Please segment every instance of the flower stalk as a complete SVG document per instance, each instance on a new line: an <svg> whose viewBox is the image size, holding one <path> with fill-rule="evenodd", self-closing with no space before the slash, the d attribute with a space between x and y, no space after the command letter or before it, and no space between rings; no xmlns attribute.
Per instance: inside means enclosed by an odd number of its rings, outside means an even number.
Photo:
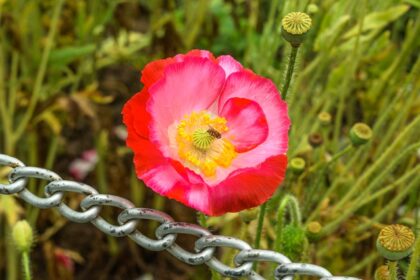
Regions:
<svg viewBox="0 0 420 280"><path fill-rule="evenodd" d="M407 280L412 280L417 279L419 278L416 278L416 268L418 272L418 268L419 269L418 265L420 258L420 238L418 234L417 235L416 240L414 245L414 249L413 252L411 256L411 260L409 265L406 277ZM418 274L417 277L419 276Z"/></svg>
<svg viewBox="0 0 420 280"><path fill-rule="evenodd" d="M297 56L298 50L306 35L310 28L312 23L311 18L307 14L300 12L293 12L286 15L282 20L282 34L285 40L289 42L292 48L290 53L289 58L285 81L284 85L281 92L283 100L286 100L293 74Z"/></svg>
<svg viewBox="0 0 420 280"><path fill-rule="evenodd" d="M296 59L299 47L293 47L292 45L292 47L289 58L288 66L286 74L285 83L281 92L283 101L284 100L286 100L288 91L290 86L290 85L294 70Z"/></svg>

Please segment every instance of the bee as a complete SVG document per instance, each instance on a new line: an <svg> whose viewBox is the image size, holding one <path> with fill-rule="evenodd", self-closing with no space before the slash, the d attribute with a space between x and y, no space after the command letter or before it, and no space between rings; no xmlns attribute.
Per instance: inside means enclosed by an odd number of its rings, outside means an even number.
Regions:
<svg viewBox="0 0 420 280"><path fill-rule="evenodd" d="M209 125L209 129L207 131L208 134L217 139L220 139L221 137L221 133L220 133L215 129Z"/></svg>

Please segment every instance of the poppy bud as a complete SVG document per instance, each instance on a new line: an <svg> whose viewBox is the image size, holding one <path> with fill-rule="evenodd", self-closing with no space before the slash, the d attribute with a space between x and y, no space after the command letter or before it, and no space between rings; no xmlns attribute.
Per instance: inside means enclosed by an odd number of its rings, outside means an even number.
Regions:
<svg viewBox="0 0 420 280"><path fill-rule="evenodd" d="M387 266L385 265L381 265L383 266L380 266L376 269L374 279L377 280L389 280L391 279L389 270Z"/></svg>
<svg viewBox="0 0 420 280"><path fill-rule="evenodd" d="M307 243L307 239L304 230L300 227L289 224L285 226L282 232L282 238L281 242L282 246L282 253L289 257L294 261L298 261L301 257Z"/></svg>
<svg viewBox="0 0 420 280"><path fill-rule="evenodd" d="M282 34L285 39L294 47L299 47L303 41L306 34L309 30L311 26L312 21L310 17L306 13L300 12L293 12L286 15L282 20Z"/></svg>
<svg viewBox="0 0 420 280"><path fill-rule="evenodd" d="M319 7L315 4L311 3L310 5L309 3L307 10L309 14L315 14L319 11Z"/></svg>
<svg viewBox="0 0 420 280"><path fill-rule="evenodd" d="M402 225L396 224L394 225L389 225L383 228L380 232L376 243L378 252L385 258L389 260L394 261L402 259L410 255L412 251L415 240L414 232L409 228Z"/></svg>
<svg viewBox="0 0 420 280"><path fill-rule="evenodd" d="M367 125L363 123L357 123L351 128L350 133L350 138L354 146L358 146L362 145L366 143L372 138L372 133L373 135L371 128Z"/></svg>
<svg viewBox="0 0 420 280"><path fill-rule="evenodd" d="M29 252L33 244L33 232L31 227L27 221L23 220L18 222L13 226L12 233L12 237L15 244L17 248L20 252Z"/></svg>

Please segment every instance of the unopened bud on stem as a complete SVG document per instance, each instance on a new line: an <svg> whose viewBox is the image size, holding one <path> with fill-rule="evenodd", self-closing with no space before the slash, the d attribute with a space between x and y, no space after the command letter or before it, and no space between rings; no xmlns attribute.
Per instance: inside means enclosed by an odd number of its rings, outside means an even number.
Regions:
<svg viewBox="0 0 420 280"><path fill-rule="evenodd" d="M31 227L27 221L23 220L18 222L13 226L12 233L12 237L14 242L16 246L20 252L29 252L32 246L34 241L32 228Z"/></svg>

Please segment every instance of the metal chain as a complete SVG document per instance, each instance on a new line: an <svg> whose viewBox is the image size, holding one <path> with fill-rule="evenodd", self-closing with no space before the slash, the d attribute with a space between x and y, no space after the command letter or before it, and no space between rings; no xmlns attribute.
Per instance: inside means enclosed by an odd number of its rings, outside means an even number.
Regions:
<svg viewBox="0 0 420 280"><path fill-rule="evenodd" d="M0 153L0 166L8 166L13 168L8 175L9 184L0 184L0 194L7 195L15 194L28 203L39 208L57 208L61 215L71 221L78 223L91 223L106 234L117 237L127 236L143 248L154 251L161 251L165 250L181 261L191 265L205 264L222 275L235 278L244 277L253 280L260 280L264 278L252 270L254 262L274 262L278 265L274 272L275 279L291 280L296 275L309 275L318 277L322 280L339 280L343 279L355 280L359 278L345 277L335 277L327 270L317 265L300 263L292 263L290 259L280 253L268 250L253 249L250 245L240 239L212 234L206 229L194 224L176 222L167 214L153 209L143 208L135 208L133 203L123 198L113 195L99 194L92 186L73 181L64 180L58 175L52 171L36 167L26 167L20 160ZM215 256L216 247L230 247L240 251L234 258L235 267L229 267L218 260ZM155 234L158 239L151 239L137 230L137 224L143 220L154 220L161 224L156 230ZM32 193L26 188L29 178L36 178L49 181L45 188L45 197L40 197ZM198 238L195 243L195 252L189 252L176 244L177 234L193 235ZM123 210L118 216L118 225L111 224L101 217L101 210L103 206L109 206L119 208ZM85 195L80 204L81 211L72 210L63 200L64 196L69 193L77 193Z"/></svg>

